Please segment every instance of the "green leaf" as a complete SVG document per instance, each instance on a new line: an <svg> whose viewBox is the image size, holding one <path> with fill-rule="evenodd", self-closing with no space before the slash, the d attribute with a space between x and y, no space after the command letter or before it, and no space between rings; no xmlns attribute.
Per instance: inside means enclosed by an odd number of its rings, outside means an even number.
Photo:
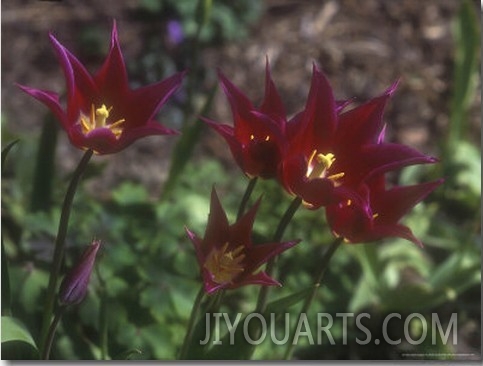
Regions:
<svg viewBox="0 0 483 366"><path fill-rule="evenodd" d="M15 318L7 316L1 316L1 339L2 343L13 341L19 341L24 342L29 344L37 350L37 347L30 333L23 323L19 320Z"/></svg>
<svg viewBox="0 0 483 366"><path fill-rule="evenodd" d="M212 0L199 0L195 15L196 20L198 24L200 30L208 23L210 18L212 7Z"/></svg>
<svg viewBox="0 0 483 366"><path fill-rule="evenodd" d="M474 145L461 140L455 148L455 152L453 157L454 163L460 166L462 168L456 174L456 182L461 193L462 198L466 197L474 201L475 199L479 201L478 196L481 195L481 152Z"/></svg>
<svg viewBox="0 0 483 366"><path fill-rule="evenodd" d="M442 288L465 283L469 281L473 277L470 273L481 274L480 269L480 253L473 253L470 251L466 252L454 252L448 259L438 266L429 279L429 283L436 288Z"/></svg>
<svg viewBox="0 0 483 366"><path fill-rule="evenodd" d="M144 186L136 184L129 182L124 182L112 192L112 197L114 202L121 206L126 206L147 203L149 196Z"/></svg>
<svg viewBox="0 0 483 366"><path fill-rule="evenodd" d="M27 270L22 270L22 275L26 277L24 277L24 281L20 288L19 298L21 302L25 308L28 312L33 313L42 309L43 303L41 299L42 292L46 289L45 288L48 281L48 273L42 270L35 267Z"/></svg>
<svg viewBox="0 0 483 366"><path fill-rule="evenodd" d="M182 135L174 149L171 161L170 169L167 181L166 181L161 199L167 198L172 191L191 157L193 153L195 145L198 140L205 125L202 121L197 118L191 123L187 123L183 128ZM204 106L198 115L205 115L211 106L217 89L217 83L211 89L207 97Z"/></svg>
<svg viewBox="0 0 483 366"><path fill-rule="evenodd" d="M3 173L3 169L5 165L6 158L8 154L11 149L19 140L14 140L8 144L2 149L1 158L2 173Z"/></svg>
<svg viewBox="0 0 483 366"><path fill-rule="evenodd" d="M1 238L1 296L1 307L2 315L11 315L11 301L10 280L8 266L5 250L3 238L3 232Z"/></svg>
<svg viewBox="0 0 483 366"><path fill-rule="evenodd" d="M454 24L454 34L456 49L454 79L454 92L451 106L450 125L449 139L448 143L451 150L459 142L465 130L466 114L468 108L475 95L478 76L478 59L480 43L478 21L474 5L471 1L466 0L462 2L458 15Z"/></svg>
<svg viewBox="0 0 483 366"><path fill-rule="evenodd" d="M357 312L366 307L370 305L379 304L380 299L379 295L374 287L370 285L365 276L360 278L355 292L351 298L348 308L350 312Z"/></svg>
<svg viewBox="0 0 483 366"><path fill-rule="evenodd" d="M309 287L289 295L276 300L271 302L267 304L266 311L267 314L274 313L279 313L286 312L286 309L294 305L307 298L312 291L314 286Z"/></svg>
<svg viewBox="0 0 483 366"><path fill-rule="evenodd" d="M129 360L136 356L137 355L142 355L143 352L140 350L136 348L128 350L127 350L120 353L115 356L114 356L113 360Z"/></svg>
<svg viewBox="0 0 483 366"><path fill-rule="evenodd" d="M47 211L51 208L52 200L53 184L55 168L55 154L57 143L58 122L49 114L44 120L40 139L36 156L36 162L35 171L33 179L33 186L31 194L31 208L32 212L41 211Z"/></svg>

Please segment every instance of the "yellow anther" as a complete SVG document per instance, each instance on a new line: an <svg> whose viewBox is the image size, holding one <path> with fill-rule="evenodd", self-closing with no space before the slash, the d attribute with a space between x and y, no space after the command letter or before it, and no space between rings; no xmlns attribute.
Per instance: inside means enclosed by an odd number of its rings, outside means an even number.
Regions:
<svg viewBox="0 0 483 366"><path fill-rule="evenodd" d="M265 138L266 143L267 142L270 141L270 137L268 134Z"/></svg>
<svg viewBox="0 0 483 366"><path fill-rule="evenodd" d="M125 122L125 119L120 119L110 124L106 121L109 117L112 107L107 108L105 104L102 104L100 108L95 109L94 103L91 107L90 115L88 116L81 113L80 118L80 122L82 129L83 133L86 134L98 128L109 128L117 138L122 134L122 130L121 124Z"/></svg>
<svg viewBox="0 0 483 366"><path fill-rule="evenodd" d="M255 137L252 133L250 136L250 140L252 140L252 142L255 138Z"/></svg>
<svg viewBox="0 0 483 366"><path fill-rule="evenodd" d="M374 213L372 216L373 219L375 219L380 215L378 213Z"/></svg>
<svg viewBox="0 0 483 366"><path fill-rule="evenodd" d="M331 153L326 153L328 154L317 154L316 158L317 162L323 164L323 166L326 168L324 169L329 169L335 160L335 155Z"/></svg>
<svg viewBox="0 0 483 366"><path fill-rule="evenodd" d="M336 159L334 154L330 152L326 154L318 153L315 149L310 156L308 162L307 177L311 179L316 178L324 178L332 180L337 185L337 180L342 178L346 174L343 172L328 175L330 174L328 171L332 166Z"/></svg>
<svg viewBox="0 0 483 366"><path fill-rule="evenodd" d="M86 119L81 117L81 120L80 120L83 132L84 132L84 134L88 132L92 129L91 125L88 123L91 122Z"/></svg>
<svg viewBox="0 0 483 366"><path fill-rule="evenodd" d="M220 284L229 283L233 280L235 276L244 271L244 269L241 263L245 259L245 254L243 254L244 247L241 245L230 251L227 251L229 244L225 243L221 249L213 249L206 259L204 266L213 276L213 281Z"/></svg>
<svg viewBox="0 0 483 366"><path fill-rule="evenodd" d="M100 108L96 109L95 113L97 118L95 119L96 121L96 126L99 127L103 127L106 125L106 121L109 116L110 111L112 108L112 107L108 109L107 108L103 103L102 106Z"/></svg>
<svg viewBox="0 0 483 366"><path fill-rule="evenodd" d="M328 179L333 180L337 180L342 178L346 175L345 174L344 172L340 172L342 173L333 174L329 176L325 177Z"/></svg>
<svg viewBox="0 0 483 366"><path fill-rule="evenodd" d="M351 206L352 204L352 200L348 199L346 203L347 206Z"/></svg>

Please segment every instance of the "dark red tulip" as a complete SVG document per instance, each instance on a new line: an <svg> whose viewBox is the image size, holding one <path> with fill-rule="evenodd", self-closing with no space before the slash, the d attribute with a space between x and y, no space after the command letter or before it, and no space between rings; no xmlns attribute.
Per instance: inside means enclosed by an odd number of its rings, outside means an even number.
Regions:
<svg viewBox="0 0 483 366"><path fill-rule="evenodd" d="M50 39L65 75L67 90L67 105L65 111L59 102L59 95L55 92L37 89L19 85L21 89L49 107L60 122L73 145L81 149L91 149L98 154L108 154L115 153L125 148L138 139L147 136L176 134L177 131L164 127L154 119L155 115L168 99L180 86L185 72L178 73L160 82L139 88L134 90L129 87L125 65L119 44L116 24L114 21L112 31L110 49L106 59L99 71L93 77L76 57L72 54L50 33Z"/></svg>
<svg viewBox="0 0 483 366"><path fill-rule="evenodd" d="M200 265L205 291L210 294L222 289L231 289L250 284L265 285L281 285L278 281L268 276L264 271L254 272L271 258L283 252L298 243L298 240L278 243L253 244L251 239L254 220L260 201L255 204L245 215L232 225L230 225L214 188L211 195L210 212L204 238L199 237L188 229L186 229L188 235L195 247L197 259Z"/></svg>

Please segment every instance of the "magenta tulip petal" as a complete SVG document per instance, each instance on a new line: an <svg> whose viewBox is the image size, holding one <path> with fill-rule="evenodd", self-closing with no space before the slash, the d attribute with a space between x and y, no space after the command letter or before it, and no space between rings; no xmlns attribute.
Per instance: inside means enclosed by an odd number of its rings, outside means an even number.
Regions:
<svg viewBox="0 0 483 366"><path fill-rule="evenodd" d="M253 274L256 270L270 259L295 245L300 241L258 244L253 245L251 239L254 220L261 200L255 203L243 216L232 225L228 223L226 214L223 209L215 190L213 188L211 200L210 212L204 238L200 239L187 228L186 231L195 248L205 291L210 294L222 289L233 289L247 284L270 285L278 285L278 282L263 273Z"/></svg>
<svg viewBox="0 0 483 366"><path fill-rule="evenodd" d="M341 143L358 146L370 143L377 143L377 138L383 127L383 115L386 104L388 100L396 90L397 82L381 96L373 99L353 109L341 114L339 118L339 123L335 139Z"/></svg>
<svg viewBox="0 0 483 366"><path fill-rule="evenodd" d="M398 223L402 218L413 207L441 184L444 180L440 180L409 186L397 186L386 191L385 184L385 179L382 174L364 183L358 191L359 197L353 196L348 199L337 204L326 207L327 220L333 232L352 243L370 242L390 237L400 237L422 246L421 241L415 237L409 228Z"/></svg>
<svg viewBox="0 0 483 366"><path fill-rule="evenodd" d="M17 84L18 87L26 93L31 96L43 103L52 111L55 116L60 122L64 129L69 128L67 123L65 114L61 107L59 103L59 98L57 94L53 92L44 90L36 89L31 88Z"/></svg>
<svg viewBox="0 0 483 366"><path fill-rule="evenodd" d="M273 81L271 77L270 66L269 62L267 57L266 64L265 94L265 95L259 111L271 117L278 124L279 128L283 130L285 125L285 121L286 115L285 108L283 104L279 94Z"/></svg>
<svg viewBox="0 0 483 366"><path fill-rule="evenodd" d="M285 129L286 120L285 111L279 95L271 78L269 64L267 60L265 84L265 95L260 109L255 108L249 99L218 69L218 74L221 86L230 104L233 117L233 128L225 124L219 124L219 128L215 122L205 119L201 119L222 136L226 140L237 163L245 174L250 177L260 177L266 179L277 178L279 165L286 148Z"/></svg>
<svg viewBox="0 0 483 366"><path fill-rule="evenodd" d="M409 186L397 186L373 198L375 209L381 216L379 220L380 224L387 222L397 222L413 208L416 204L420 202L440 185L445 181L441 178L440 180Z"/></svg>
<svg viewBox="0 0 483 366"><path fill-rule="evenodd" d="M91 149L98 154L110 154L118 152L129 146L138 139L152 135L170 135L178 133L155 122L153 118L168 99L180 86L185 73L181 72L158 83L135 90L130 90L123 56L119 45L116 22L114 22L111 37L110 50L101 68L93 78L77 58L72 54L50 33L49 38L57 55L66 80L67 94L67 104L65 112L60 105L57 95L51 92L25 87L21 87L23 91L42 102L51 109L67 133L72 144L82 150Z"/></svg>
<svg viewBox="0 0 483 366"><path fill-rule="evenodd" d="M271 286L281 286L280 282L272 278L262 271L256 274L251 274L247 276L244 278L239 282L237 287L252 284L252 285Z"/></svg>

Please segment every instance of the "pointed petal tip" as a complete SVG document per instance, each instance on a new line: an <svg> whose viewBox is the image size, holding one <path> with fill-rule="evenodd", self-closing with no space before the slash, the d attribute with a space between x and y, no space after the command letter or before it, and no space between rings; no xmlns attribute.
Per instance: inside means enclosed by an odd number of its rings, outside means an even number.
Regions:
<svg viewBox="0 0 483 366"><path fill-rule="evenodd" d="M440 159L436 157L430 156L428 157L429 163L439 163L440 161Z"/></svg>
<svg viewBox="0 0 483 366"><path fill-rule="evenodd" d="M400 77L385 91L384 95L385 93L388 97L392 97L401 82L401 77Z"/></svg>
<svg viewBox="0 0 483 366"><path fill-rule="evenodd" d="M177 73L182 77L180 78L184 78L190 71L190 68L187 68Z"/></svg>
<svg viewBox="0 0 483 366"><path fill-rule="evenodd" d="M54 32L48 32L48 36L49 40L54 48L59 52L60 49L64 49L63 45L59 42L53 33Z"/></svg>
<svg viewBox="0 0 483 366"><path fill-rule="evenodd" d="M254 227L253 226L253 223L258 210L261 203L262 197L261 195L254 204L250 208L237 222L241 222L245 220L248 220L250 223L251 221L250 228Z"/></svg>
<svg viewBox="0 0 483 366"><path fill-rule="evenodd" d="M163 135L171 135L175 136L177 135L181 135L181 131L174 129L168 128L163 126Z"/></svg>
<svg viewBox="0 0 483 366"><path fill-rule="evenodd" d="M216 292L222 288L222 286L220 285L216 285L216 286L206 280L205 280L203 285L205 293L209 295L213 295Z"/></svg>
<svg viewBox="0 0 483 366"><path fill-rule="evenodd" d="M266 54L265 57L266 63L265 68L266 66L266 70L270 70L270 63L268 54Z"/></svg>
<svg viewBox="0 0 483 366"><path fill-rule="evenodd" d="M111 33L111 47L118 45L118 32L117 23L115 19L113 19L113 21Z"/></svg>
<svg viewBox="0 0 483 366"><path fill-rule="evenodd" d="M320 73L321 71L315 60L312 63L312 69L313 73L318 72Z"/></svg>
<svg viewBox="0 0 483 366"><path fill-rule="evenodd" d="M443 178L439 178L439 179L435 181L435 184L439 185L438 186L444 183L446 179L444 176Z"/></svg>
<svg viewBox="0 0 483 366"><path fill-rule="evenodd" d="M427 192L421 200L425 198L428 195L435 190L441 185L445 182L445 178L441 178L430 182L422 183L419 185L427 188Z"/></svg>
<svg viewBox="0 0 483 366"><path fill-rule="evenodd" d="M191 238L196 237L196 233L195 235L187 226L184 226L184 229L186 233L190 238L191 240Z"/></svg>
<svg viewBox="0 0 483 366"><path fill-rule="evenodd" d="M29 91L32 88L23 85L19 83L15 82L14 81L14 85L24 92L28 94L30 94Z"/></svg>
<svg viewBox="0 0 483 366"><path fill-rule="evenodd" d="M52 41L56 41L56 39L53 33L54 32L49 31L48 34L49 39Z"/></svg>

